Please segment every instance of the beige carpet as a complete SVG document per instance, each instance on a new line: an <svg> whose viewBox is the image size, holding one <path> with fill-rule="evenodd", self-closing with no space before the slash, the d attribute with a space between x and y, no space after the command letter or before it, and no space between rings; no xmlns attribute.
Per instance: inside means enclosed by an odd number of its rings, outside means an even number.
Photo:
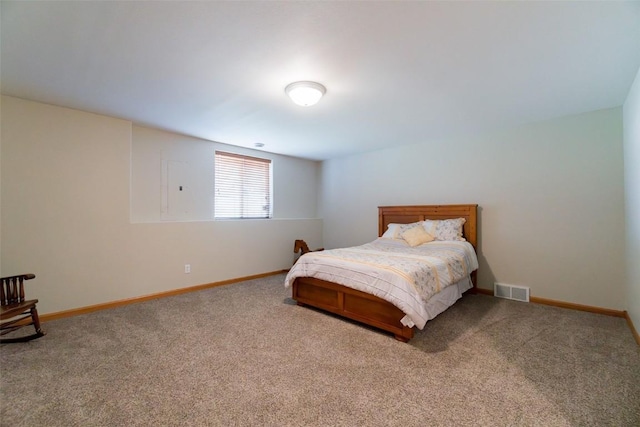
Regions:
<svg viewBox="0 0 640 427"><path fill-rule="evenodd" d="M46 337L29 343L0 345L0 424L6 426L403 426L640 426L640 351L623 319L470 294L430 323L407 345L387 335L313 310L294 305L283 285L283 274L265 278L45 323Z"/></svg>

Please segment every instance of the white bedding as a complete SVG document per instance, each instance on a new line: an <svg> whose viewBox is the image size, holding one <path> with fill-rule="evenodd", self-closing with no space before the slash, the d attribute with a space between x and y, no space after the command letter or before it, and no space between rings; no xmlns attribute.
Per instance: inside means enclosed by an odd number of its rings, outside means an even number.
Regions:
<svg viewBox="0 0 640 427"><path fill-rule="evenodd" d="M403 311L406 315L402 320L403 324L410 327L415 325L421 330L427 322L456 301L469 286L470 282L469 277L470 273L478 268L478 263L474 248L470 243L459 241L438 241L412 247L402 240L379 238L374 241L361 246L308 253L302 256L289 272L285 280L285 286L290 287L296 277L313 277L332 282L375 295L391 303Z"/></svg>

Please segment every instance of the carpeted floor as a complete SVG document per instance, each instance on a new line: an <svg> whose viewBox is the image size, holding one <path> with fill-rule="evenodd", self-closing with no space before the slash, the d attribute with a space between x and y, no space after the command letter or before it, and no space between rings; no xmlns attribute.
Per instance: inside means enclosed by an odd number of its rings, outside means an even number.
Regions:
<svg viewBox="0 0 640 427"><path fill-rule="evenodd" d="M478 295L468 295L427 325L406 345L387 335L329 315L295 305L283 285L284 274L45 323L46 337L24 344L0 345L0 425L14 426L406 426L640 426L640 351L623 319Z"/></svg>

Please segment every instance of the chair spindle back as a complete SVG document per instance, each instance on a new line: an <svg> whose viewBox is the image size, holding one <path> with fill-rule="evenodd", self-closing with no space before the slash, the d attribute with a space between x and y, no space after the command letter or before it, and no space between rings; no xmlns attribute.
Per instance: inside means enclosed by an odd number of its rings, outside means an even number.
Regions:
<svg viewBox="0 0 640 427"><path fill-rule="evenodd" d="M0 288L0 306L6 306L20 303L25 301L24 280L29 280L35 277L32 273L27 275L21 275L2 278L2 285Z"/></svg>

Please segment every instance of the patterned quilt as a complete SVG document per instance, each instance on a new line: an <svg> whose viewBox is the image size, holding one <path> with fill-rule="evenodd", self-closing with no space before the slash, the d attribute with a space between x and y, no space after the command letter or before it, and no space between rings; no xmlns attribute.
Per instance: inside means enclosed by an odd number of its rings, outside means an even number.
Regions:
<svg viewBox="0 0 640 427"><path fill-rule="evenodd" d="M403 321L405 325L423 328L428 318L424 306L434 294L466 277L479 266L474 248L470 243L459 241L435 241L412 248L402 240L380 238L372 242L360 246L307 253L303 255L289 272L285 280L285 286L290 287L296 277L313 277L332 282L375 295L395 305L407 315Z"/></svg>

